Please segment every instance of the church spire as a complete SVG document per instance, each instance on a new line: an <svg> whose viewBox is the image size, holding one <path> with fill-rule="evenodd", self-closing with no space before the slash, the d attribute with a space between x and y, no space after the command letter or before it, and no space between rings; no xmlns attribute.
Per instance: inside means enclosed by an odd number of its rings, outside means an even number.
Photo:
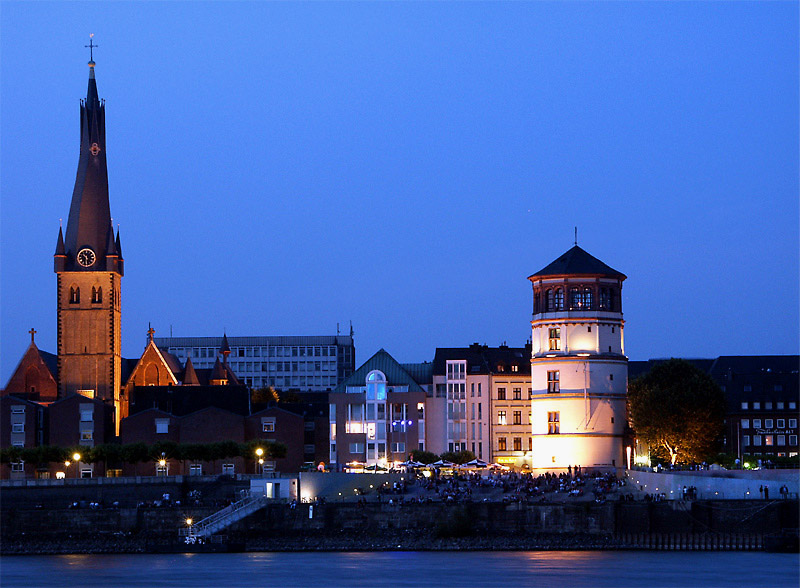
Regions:
<svg viewBox="0 0 800 588"><path fill-rule="evenodd" d="M79 161L64 241L63 267L59 265L57 257L56 271L112 271L123 274L118 256L108 254L115 250L119 252L115 242L113 250L109 246L114 234L109 235L111 224L106 156L105 125L105 105L99 98L95 76L95 63L93 59L93 50L96 46L90 38L89 78L86 99L80 104L80 118L81 128Z"/></svg>

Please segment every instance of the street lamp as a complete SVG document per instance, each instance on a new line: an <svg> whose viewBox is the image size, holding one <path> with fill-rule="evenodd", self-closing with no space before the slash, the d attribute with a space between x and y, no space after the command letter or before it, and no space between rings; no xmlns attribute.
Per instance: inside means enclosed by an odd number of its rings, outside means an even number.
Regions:
<svg viewBox="0 0 800 588"><path fill-rule="evenodd" d="M264 452L263 448L259 447L255 449L255 453L258 458L258 462L259 466L263 465L263 458ZM254 472L258 474L258 471ZM263 469L262 472L263 474Z"/></svg>
<svg viewBox="0 0 800 588"><path fill-rule="evenodd" d="M76 471L76 480L79 476L80 470L79 466L79 462L81 458L81 455L77 452L75 452L72 457L75 463Z"/></svg>

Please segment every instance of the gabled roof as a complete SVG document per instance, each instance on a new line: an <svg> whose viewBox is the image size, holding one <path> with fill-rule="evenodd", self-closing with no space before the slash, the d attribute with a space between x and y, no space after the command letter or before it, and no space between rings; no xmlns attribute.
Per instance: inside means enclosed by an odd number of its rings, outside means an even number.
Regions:
<svg viewBox="0 0 800 588"><path fill-rule="evenodd" d="M446 365L447 361L467 360L467 375L499 373L498 364L507 368L501 373L516 374L530 373L530 367L531 351L530 347L515 348L506 346L492 347L476 343L466 348L437 348L433 364L433 375L446 375ZM518 365L518 372L512 372L509 368L513 365Z"/></svg>
<svg viewBox="0 0 800 588"><path fill-rule="evenodd" d="M368 360L351 375L334 389L333 392L345 392L347 386L361 386L365 385L367 376L371 371L378 370L382 372L386 377L388 386L407 385L410 392L424 392L417 381L387 352L382 348Z"/></svg>
<svg viewBox="0 0 800 588"><path fill-rule="evenodd" d="M579 247L575 245L550 264L533 274L527 278L572 275L589 275L613 277L624 280L626 276L620 272L612 268Z"/></svg>

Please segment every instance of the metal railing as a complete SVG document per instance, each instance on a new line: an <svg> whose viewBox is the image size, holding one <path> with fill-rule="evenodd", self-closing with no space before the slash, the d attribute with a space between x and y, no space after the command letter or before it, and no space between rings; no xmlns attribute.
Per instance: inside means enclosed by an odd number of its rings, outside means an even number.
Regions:
<svg viewBox="0 0 800 588"><path fill-rule="evenodd" d="M254 495L247 491L243 491L244 497L207 517L199 521L179 530L179 536L192 538L209 536L243 518L255 512L267 504L268 498L263 495Z"/></svg>

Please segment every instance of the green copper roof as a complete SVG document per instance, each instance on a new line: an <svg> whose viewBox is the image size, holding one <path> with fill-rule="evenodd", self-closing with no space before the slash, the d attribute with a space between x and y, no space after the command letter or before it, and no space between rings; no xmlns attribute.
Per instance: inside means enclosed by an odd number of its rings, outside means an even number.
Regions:
<svg viewBox="0 0 800 588"><path fill-rule="evenodd" d="M369 373L375 370L381 371L386 377L388 386L398 386L407 385L410 392L425 392L409 373L389 354L383 349L381 349L363 364L350 376L336 387L332 392L345 392L347 386L364 386L366 383L366 378Z"/></svg>

